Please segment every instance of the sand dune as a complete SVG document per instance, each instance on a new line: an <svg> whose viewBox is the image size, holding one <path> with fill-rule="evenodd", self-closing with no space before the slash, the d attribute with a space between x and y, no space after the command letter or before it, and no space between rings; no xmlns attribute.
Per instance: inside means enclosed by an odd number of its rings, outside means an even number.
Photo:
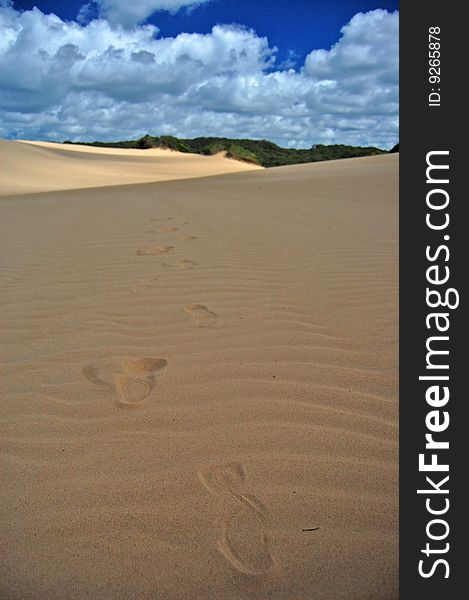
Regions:
<svg viewBox="0 0 469 600"><path fill-rule="evenodd" d="M19 142L0 140L0 195L22 194L56 190L77 189L192 178L262 169L258 166L226 158L223 153L208 157L192 154L187 154L161 149L138 150L132 149L97 148L79 145L66 145L44 142L23 141Z"/></svg>
<svg viewBox="0 0 469 600"><path fill-rule="evenodd" d="M0 585L2 599L66 599L268 600L388 600L397 599L397 341L397 194L398 154L185 180L7 197L0 199L2 272L1 312L4 347L2 358L1 444L3 449Z"/></svg>

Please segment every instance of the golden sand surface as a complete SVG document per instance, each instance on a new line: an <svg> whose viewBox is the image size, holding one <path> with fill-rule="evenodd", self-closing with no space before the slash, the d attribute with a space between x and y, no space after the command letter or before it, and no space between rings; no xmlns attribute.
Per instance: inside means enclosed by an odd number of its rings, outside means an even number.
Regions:
<svg viewBox="0 0 469 600"><path fill-rule="evenodd" d="M7 599L322 600L395 600L398 592L398 154L204 176L199 166L212 160L191 156L197 178L63 191L38 191L80 179L79 172L55 172L58 163L77 150L52 150L24 145L38 159L37 179L30 181L32 165L19 164L6 175L11 189L37 192L0 197L2 384L0 441L2 449L0 596ZM102 159L89 150L101 178Z"/></svg>

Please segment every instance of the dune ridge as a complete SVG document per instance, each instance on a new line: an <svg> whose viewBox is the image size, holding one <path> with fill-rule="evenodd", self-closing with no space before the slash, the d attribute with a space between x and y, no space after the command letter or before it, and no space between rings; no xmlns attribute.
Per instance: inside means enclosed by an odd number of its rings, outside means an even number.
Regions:
<svg viewBox="0 0 469 600"><path fill-rule="evenodd" d="M390 600L398 598L397 565L398 407L397 402L398 154L184 180L3 197L0 202L2 230L2 329L4 333L1 444L4 451L4 484L2 488L0 595L5 598L72 599L253 599Z"/></svg>
<svg viewBox="0 0 469 600"><path fill-rule="evenodd" d="M62 190L99 187L192 178L262 169L259 166L227 158L224 152L210 157L183 153L162 149L151 149L145 150L91 147L84 145L71 145L48 142L18 141L0 140L0 160L2 167L0 173L0 196Z"/></svg>

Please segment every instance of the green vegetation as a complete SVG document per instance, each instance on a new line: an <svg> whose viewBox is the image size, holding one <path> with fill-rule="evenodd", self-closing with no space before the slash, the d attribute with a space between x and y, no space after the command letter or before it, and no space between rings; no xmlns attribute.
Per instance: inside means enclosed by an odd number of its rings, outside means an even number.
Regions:
<svg viewBox="0 0 469 600"><path fill-rule="evenodd" d="M247 149L242 146L236 144L232 144L227 151L227 157L242 161L248 162L256 164L260 164L256 154Z"/></svg>
<svg viewBox="0 0 469 600"><path fill-rule="evenodd" d="M239 160L254 163L266 167L270 167L335 159L375 155L386 153L377 147L358 147L343 145L314 145L309 149L303 149L283 148L271 142L264 140L236 139L209 137L204 137L192 139L182 139L171 136L161 136L157 137L146 135L140 139L115 142L101 142L83 143L91 146L121 148L134 148L138 149L159 148L172 149L180 152L210 155L225 151L229 157ZM82 143L66 141L67 144Z"/></svg>

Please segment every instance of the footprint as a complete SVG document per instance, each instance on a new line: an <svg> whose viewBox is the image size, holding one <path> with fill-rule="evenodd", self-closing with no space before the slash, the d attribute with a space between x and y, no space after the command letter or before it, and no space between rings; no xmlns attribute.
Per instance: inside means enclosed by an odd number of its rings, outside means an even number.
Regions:
<svg viewBox="0 0 469 600"><path fill-rule="evenodd" d="M196 324L202 327L211 327L215 326L217 321L218 315L208 309L208 307L202 304L192 304L185 307L184 311L192 316L193 319Z"/></svg>
<svg viewBox="0 0 469 600"><path fill-rule="evenodd" d="M112 360L103 361L101 365L90 363L83 368L83 374L93 384L106 387L111 394L117 393L115 400L119 406L134 406L144 401L153 391L155 383L155 373L167 365L167 360L147 357L125 359L119 362Z"/></svg>
<svg viewBox="0 0 469 600"><path fill-rule="evenodd" d="M176 232L178 229L178 227L162 227L158 229L158 232L163 233L167 233Z"/></svg>
<svg viewBox="0 0 469 600"><path fill-rule="evenodd" d="M217 545L219 550L228 562L240 572L250 575L262 575L269 571L275 566L275 562L270 551L269 536L265 533L263 521L257 514L243 508L236 513L227 518L223 524L220 538Z"/></svg>
<svg viewBox="0 0 469 600"><path fill-rule="evenodd" d="M235 493L242 487L245 482L245 474L242 465L237 462L233 462L220 465L210 465L199 470L199 478L208 491L214 494L229 493Z"/></svg>
<svg viewBox="0 0 469 600"><path fill-rule="evenodd" d="M197 265L198 264L194 261L189 259L183 259L176 264L179 266L177 267L186 269L191 268Z"/></svg>
<svg viewBox="0 0 469 600"><path fill-rule="evenodd" d="M172 268L176 267L184 269L188 269L192 268L198 264L194 261L188 259L184 259L175 263L162 263L163 268L164 267L168 267Z"/></svg>
<svg viewBox="0 0 469 600"><path fill-rule="evenodd" d="M197 236L192 235L188 234L184 234L186 235L182 236L182 239L187 240L193 240L197 239Z"/></svg>
<svg viewBox="0 0 469 600"><path fill-rule="evenodd" d="M115 386L120 398L118 403L123 404L133 404L141 402L147 398L154 388L155 380L154 373L166 366L168 362L164 359L159 359L143 357L144 358L126 359L119 364L123 372L115 377Z"/></svg>
<svg viewBox="0 0 469 600"><path fill-rule="evenodd" d="M99 371L95 364L87 364L83 369L83 373L86 378L92 383L96 385L109 386L110 384L99 376Z"/></svg>
<svg viewBox="0 0 469 600"><path fill-rule="evenodd" d="M139 250L135 253L140 256L153 256L163 254L168 252L175 248L173 247L175 246L157 246L149 248L143 250Z"/></svg>
<svg viewBox="0 0 469 600"><path fill-rule="evenodd" d="M257 513L262 517L266 516L267 510L264 504L255 496L251 494L239 493L244 485L246 477L242 465L237 462L232 462L220 465L213 465L203 468L199 471L199 479L209 492L215 495L224 494L230 495L250 509Z"/></svg>
<svg viewBox="0 0 469 600"><path fill-rule="evenodd" d="M119 397L118 404L123 405L137 404L144 401L149 396L153 389L154 385L154 376L148 376L144 378L140 377L133 377L123 374L118 374L115 379L115 387Z"/></svg>
<svg viewBox="0 0 469 600"><path fill-rule="evenodd" d="M270 551L269 538L265 531L268 511L261 501L255 495L243 493L246 478L244 470L241 464L237 462L232 462L220 465L211 465L201 468L198 474L200 480L209 492L217 496L220 509L223 513L217 547L226 560L241 573L258 576L266 573L275 567L276 563Z"/></svg>
<svg viewBox="0 0 469 600"><path fill-rule="evenodd" d="M132 358L124 359L120 364L123 371L128 375L134 376L153 373L161 369L167 365L167 360L159 358L144 357L140 358Z"/></svg>

